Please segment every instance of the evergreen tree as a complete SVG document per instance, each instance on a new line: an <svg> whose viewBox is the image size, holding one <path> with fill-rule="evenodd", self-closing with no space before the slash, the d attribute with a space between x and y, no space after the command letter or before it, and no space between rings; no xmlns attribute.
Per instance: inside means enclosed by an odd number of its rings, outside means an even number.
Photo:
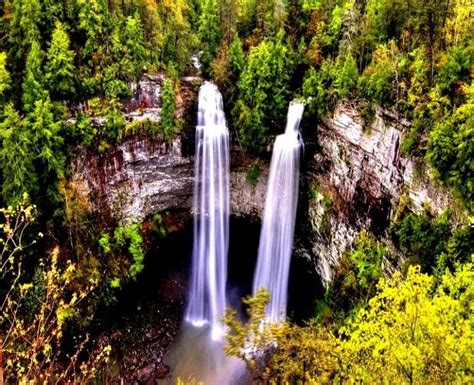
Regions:
<svg viewBox="0 0 474 385"><path fill-rule="evenodd" d="M199 22L199 37L203 46L203 53L201 57L204 72L208 72L210 63L215 55L220 43L221 37L219 10L219 5L217 0L205 0Z"/></svg>
<svg viewBox="0 0 474 385"><path fill-rule="evenodd" d="M25 112L29 113L34 110L35 102L42 99L45 91L43 82L44 80L42 69L43 53L38 42L34 41L31 45L31 48L26 60L25 77L23 84L23 107Z"/></svg>
<svg viewBox="0 0 474 385"><path fill-rule="evenodd" d="M101 41L104 36L106 19L107 4L102 0L75 0L78 8L78 19L79 23L77 28L85 34L86 41L83 48L83 56L91 60L94 51L101 50Z"/></svg>
<svg viewBox="0 0 474 385"><path fill-rule="evenodd" d="M5 116L4 120L0 125L0 137L1 141L0 154L0 164L3 175L3 180L2 189L3 199L9 204L15 204L20 200L24 192L33 193L37 188L37 180L33 165L34 155L31 150L31 143L29 133L18 113L14 108L12 104L8 104L5 108Z"/></svg>
<svg viewBox="0 0 474 385"><path fill-rule="evenodd" d="M135 12L134 16L129 16L126 20L123 35L124 53L122 59L122 68L126 68L126 77L131 81L137 81L145 70L146 55L146 51L144 43L145 38L139 14Z"/></svg>
<svg viewBox="0 0 474 385"><path fill-rule="evenodd" d="M171 142L174 130L176 125L175 114L175 84L173 79L169 78L165 80L163 87L162 100L161 120L160 124L165 137L168 142Z"/></svg>
<svg viewBox="0 0 474 385"><path fill-rule="evenodd" d="M358 72L356 62L350 51L345 55L345 58L338 57L336 65L338 68L336 75L335 82L336 91L339 97L343 98L349 95L350 90L354 88L357 84L358 76Z"/></svg>
<svg viewBox="0 0 474 385"><path fill-rule="evenodd" d="M70 44L69 37L61 22L57 22L52 36L52 40L47 54L46 73L46 79L50 92L53 97L64 98L74 93L74 75L75 71L74 62L74 52L69 49Z"/></svg>
<svg viewBox="0 0 474 385"><path fill-rule="evenodd" d="M263 151L268 140L268 134L276 127L280 128L281 123L284 119L289 95L289 82L293 67L292 52L284 40L284 35L282 29L275 40L265 40L250 50L247 64L238 83L239 97L232 112L238 127L243 144L253 151L259 152Z"/></svg>
<svg viewBox="0 0 474 385"><path fill-rule="evenodd" d="M15 57L17 60L22 58L24 53L28 51L33 42L39 42L41 37L40 33L39 24L41 19L42 11L41 2L38 0L12 0L11 5L11 16L9 28L9 41L11 45L11 57Z"/></svg>
<svg viewBox="0 0 474 385"><path fill-rule="evenodd" d="M0 52L0 111L5 101L6 93L10 88L11 84L11 78L9 73L6 67L7 65L7 57L6 53L2 52ZM1 115L1 110L0 112L0 117Z"/></svg>
<svg viewBox="0 0 474 385"><path fill-rule="evenodd" d="M64 175L65 159L62 147L63 143L63 138L61 134L61 123L55 120L53 112L53 105L48 96L35 102L34 110L28 117L26 122L30 138L30 154L34 155L34 160L38 180L40 181L41 185L46 187L46 192L49 200L54 200L57 196L56 181Z"/></svg>

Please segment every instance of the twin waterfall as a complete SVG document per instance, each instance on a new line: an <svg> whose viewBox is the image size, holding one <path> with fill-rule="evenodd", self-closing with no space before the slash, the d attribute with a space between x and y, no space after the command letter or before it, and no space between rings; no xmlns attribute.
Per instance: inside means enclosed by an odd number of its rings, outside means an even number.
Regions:
<svg viewBox="0 0 474 385"><path fill-rule="evenodd" d="M198 327L210 322L212 338L216 340L222 332L220 321L225 312L226 302L227 261L229 238L229 136L223 108L223 99L217 87L208 81L201 86L199 93L198 124L196 131L195 180L193 207L194 213L194 227L193 262L189 301L185 319Z"/></svg>
<svg viewBox="0 0 474 385"><path fill-rule="evenodd" d="M193 208L194 212L194 237L190 291L185 319L196 326L210 325L212 338L217 339L224 332L221 322L226 306L227 258L229 241L229 134L225 118L222 95L214 84L206 82L200 87L199 98L198 125L196 130L195 182ZM274 147L263 222L253 288L254 292L263 287L270 291L271 299L267 309L268 320L274 323L285 319L286 311L289 270L293 240L298 195L300 151L302 144L299 133L299 126L304 108L302 104L292 102L289 107L287 127L285 133L277 137Z"/></svg>
<svg viewBox="0 0 474 385"><path fill-rule="evenodd" d="M271 294L270 302L267 307L267 313L268 321L274 323L285 320L286 314L289 271L293 241L299 186L299 174L301 142L299 131L299 127L305 105L299 103L291 102L289 108L285 133L277 137L274 146L271 163L269 180L263 222L260 238L257 265L253 285L253 295L261 288L267 288Z"/></svg>

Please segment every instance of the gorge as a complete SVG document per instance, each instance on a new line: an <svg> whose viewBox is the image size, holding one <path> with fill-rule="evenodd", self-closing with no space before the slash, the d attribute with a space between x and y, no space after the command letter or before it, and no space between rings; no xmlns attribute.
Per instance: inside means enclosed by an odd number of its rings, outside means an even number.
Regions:
<svg viewBox="0 0 474 385"><path fill-rule="evenodd" d="M364 0L6 0L0 10L0 384L246 385L251 384L467 384L474 378L472 304L474 300L474 3L463 0Z"/></svg>

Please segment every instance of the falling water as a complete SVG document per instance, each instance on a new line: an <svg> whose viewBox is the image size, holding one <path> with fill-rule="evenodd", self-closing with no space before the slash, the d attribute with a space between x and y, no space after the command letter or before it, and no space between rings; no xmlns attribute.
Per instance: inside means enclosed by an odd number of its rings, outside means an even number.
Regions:
<svg viewBox="0 0 474 385"><path fill-rule="evenodd" d="M194 205L194 234L192 274L188 307L185 318L195 326L210 324L213 338L217 338L222 332L220 321L225 311L226 301L225 291L227 276L227 261L229 230L229 136L224 113L222 96L217 87L210 82L206 82L200 87L199 98L198 125L196 129L196 143Z"/></svg>
<svg viewBox="0 0 474 385"><path fill-rule="evenodd" d="M278 136L275 141L271 163L269 182L266 200L263 223L260 238L257 266L254 277L253 290L254 294L261 288L267 288L272 296L267 307L267 313L268 321L273 322L284 320L286 315L287 295L289 271L295 224L299 185L299 173L301 142L299 131L299 127L304 108L303 104L291 102L289 107L287 119L287 126L284 134Z"/></svg>

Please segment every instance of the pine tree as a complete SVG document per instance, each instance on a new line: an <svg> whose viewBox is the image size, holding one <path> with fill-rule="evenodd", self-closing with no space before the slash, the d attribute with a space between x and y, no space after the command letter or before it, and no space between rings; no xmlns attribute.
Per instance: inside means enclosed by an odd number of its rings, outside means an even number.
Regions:
<svg viewBox="0 0 474 385"><path fill-rule="evenodd" d="M203 46L203 53L201 57L204 72L208 72L210 63L214 57L219 46L221 38L220 20L219 9L219 5L217 0L206 0L203 6L202 12L199 21L199 37Z"/></svg>
<svg viewBox="0 0 474 385"><path fill-rule="evenodd" d="M35 160L36 171L41 184L47 188L47 194L49 199L56 197L57 192L55 182L64 175L65 159L62 147L64 141L61 132L61 123L55 120L53 112L53 105L48 96L43 99L36 101L34 109L27 119L27 125L30 138L30 154L34 154Z"/></svg>
<svg viewBox="0 0 474 385"><path fill-rule="evenodd" d="M1 141L0 154L0 166L2 170L3 176L2 192L4 200L9 204L15 204L22 196L24 192L33 193L37 187L37 181L33 163L34 155L31 150L29 134L24 123L11 103L5 107L5 119L0 125L0 137Z"/></svg>
<svg viewBox="0 0 474 385"><path fill-rule="evenodd" d="M248 57L247 64L238 82L238 89L240 94L232 113L239 127L242 141L249 149L258 152L263 151L268 140L268 133L279 126L279 122L283 121L287 107L289 94L290 78L293 68L293 53L284 38L283 30L280 30L276 39L262 41L259 45L251 49Z"/></svg>
<svg viewBox="0 0 474 385"><path fill-rule="evenodd" d="M11 80L10 75L6 67L7 63L7 57L6 53L2 52L0 52L0 110L5 100L5 94L9 89L11 85Z"/></svg>
<svg viewBox="0 0 474 385"><path fill-rule="evenodd" d="M36 101L42 99L44 95L44 91L42 67L43 53L38 42L34 41L32 44L26 60L25 77L23 84L23 107L25 112L30 113L34 108Z"/></svg>
<svg viewBox="0 0 474 385"><path fill-rule="evenodd" d="M11 16L8 35L13 57L20 59L29 48L33 42L40 40L40 35L39 22L41 18L42 9L40 0L13 0L11 3Z"/></svg>
<svg viewBox="0 0 474 385"><path fill-rule="evenodd" d="M129 81L137 81L145 70L146 51L144 43L145 39L141 21L138 13L135 13L133 17L131 16L126 19L123 35L124 46L123 48L125 52L122 59L125 64L123 68L127 68L126 74Z"/></svg>
<svg viewBox="0 0 474 385"><path fill-rule="evenodd" d="M74 93L74 76L75 72L74 61L74 52L69 49L70 45L69 37L62 23L58 21L56 24L49 49L47 53L46 74L46 80L52 97L59 98L64 98Z"/></svg>

